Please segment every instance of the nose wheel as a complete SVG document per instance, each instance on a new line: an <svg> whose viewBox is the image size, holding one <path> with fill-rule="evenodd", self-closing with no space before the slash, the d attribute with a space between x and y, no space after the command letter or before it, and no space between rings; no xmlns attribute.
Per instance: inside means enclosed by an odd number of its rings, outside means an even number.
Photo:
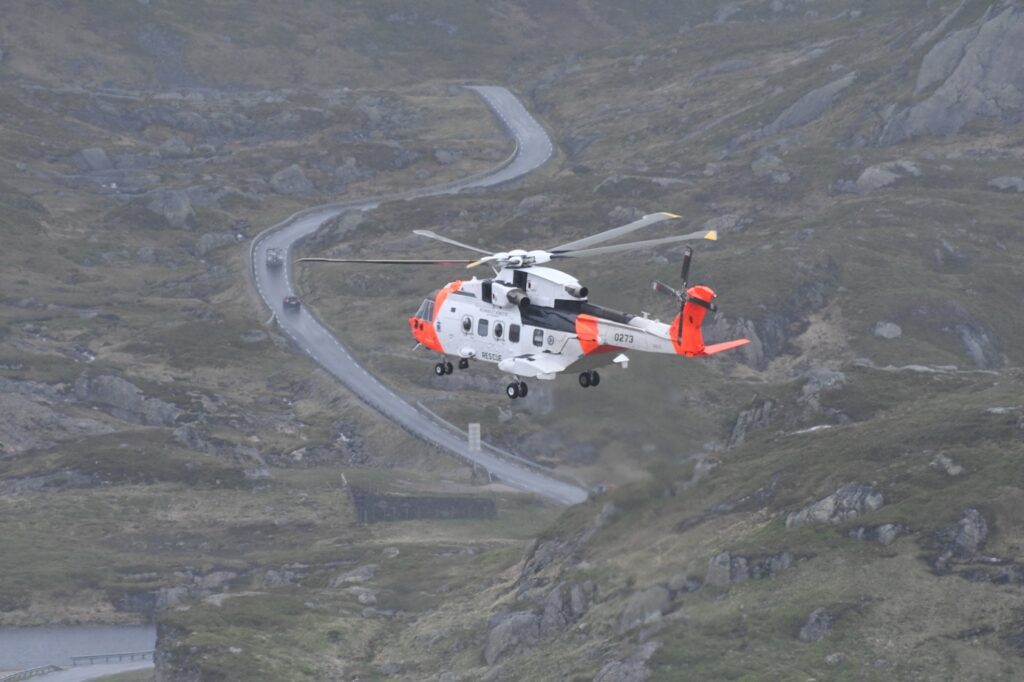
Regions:
<svg viewBox="0 0 1024 682"><path fill-rule="evenodd" d="M466 358L460 358L458 364L458 369L463 370L468 369L469 365L469 360Z"/></svg>
<svg viewBox="0 0 1024 682"><path fill-rule="evenodd" d="M443 376L448 375L453 373L454 369L452 363L447 361L443 361L436 364L434 368L435 375L439 376Z"/></svg>
<svg viewBox="0 0 1024 682"><path fill-rule="evenodd" d="M588 372L584 372L579 375L579 383L582 388L595 387L600 384L600 376L596 369Z"/></svg>
<svg viewBox="0 0 1024 682"><path fill-rule="evenodd" d="M526 383L521 381L517 381L509 384L506 388L506 394L510 399L514 399L522 397L525 398L528 394L528 387Z"/></svg>

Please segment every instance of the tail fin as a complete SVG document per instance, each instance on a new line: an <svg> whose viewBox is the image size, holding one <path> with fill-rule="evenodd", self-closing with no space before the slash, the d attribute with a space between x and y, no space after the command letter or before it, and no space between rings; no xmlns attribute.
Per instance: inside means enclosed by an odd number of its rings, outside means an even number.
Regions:
<svg viewBox="0 0 1024 682"><path fill-rule="evenodd" d="M750 343L748 339L740 339L705 347L701 327L707 311L713 308L714 291L707 286L699 285L686 290L687 300L680 314L673 320L669 332L672 343L677 353L687 356L707 356Z"/></svg>

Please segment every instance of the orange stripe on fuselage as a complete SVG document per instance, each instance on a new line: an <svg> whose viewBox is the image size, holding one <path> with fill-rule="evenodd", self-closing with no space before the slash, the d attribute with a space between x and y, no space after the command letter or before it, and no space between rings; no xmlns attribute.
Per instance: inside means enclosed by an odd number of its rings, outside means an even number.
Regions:
<svg viewBox="0 0 1024 682"><path fill-rule="evenodd" d="M442 306L450 293L461 289L462 281L458 280L448 284L438 292L435 298L433 320L429 321L420 320L414 316L409 318L410 329L417 342L430 349L440 353L445 352L438 336L435 324L442 310Z"/></svg>
<svg viewBox="0 0 1024 682"><path fill-rule="evenodd" d="M605 353L620 350L619 347L601 344L599 341L599 318L585 314L580 314L576 316L575 325L575 330L582 350L585 355L600 353Z"/></svg>

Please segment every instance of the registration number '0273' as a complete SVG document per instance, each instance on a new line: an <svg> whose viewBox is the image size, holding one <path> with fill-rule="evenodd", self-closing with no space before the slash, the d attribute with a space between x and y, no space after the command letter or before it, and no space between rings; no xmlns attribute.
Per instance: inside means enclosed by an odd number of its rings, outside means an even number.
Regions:
<svg viewBox="0 0 1024 682"><path fill-rule="evenodd" d="M632 334L622 333L614 333L613 338L614 342L621 343L634 343L634 337Z"/></svg>
<svg viewBox="0 0 1024 682"><path fill-rule="evenodd" d="M502 356L498 354L486 352L481 352L480 357L484 360L497 362L501 360Z"/></svg>

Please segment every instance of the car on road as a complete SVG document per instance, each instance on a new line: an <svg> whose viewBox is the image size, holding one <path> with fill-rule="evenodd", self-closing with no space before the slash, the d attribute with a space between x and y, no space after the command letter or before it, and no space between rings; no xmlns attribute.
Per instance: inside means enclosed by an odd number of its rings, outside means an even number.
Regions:
<svg viewBox="0 0 1024 682"><path fill-rule="evenodd" d="M267 248L266 255L266 266L273 268L277 268L282 266L284 262L283 254L279 248L272 248Z"/></svg>
<svg viewBox="0 0 1024 682"><path fill-rule="evenodd" d="M292 295L284 297L283 302L282 301L284 309L289 310L298 310L301 306L301 300L296 296Z"/></svg>

